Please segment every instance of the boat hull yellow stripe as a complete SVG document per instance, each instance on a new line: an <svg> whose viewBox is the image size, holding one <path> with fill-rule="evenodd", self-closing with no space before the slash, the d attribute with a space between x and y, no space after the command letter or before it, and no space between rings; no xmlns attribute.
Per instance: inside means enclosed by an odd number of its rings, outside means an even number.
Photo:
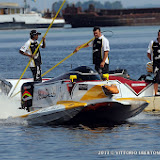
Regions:
<svg viewBox="0 0 160 160"><path fill-rule="evenodd" d="M123 101L127 100L132 101L143 101L149 103L151 102L142 98L119 98L115 100L119 101Z"/></svg>
<svg viewBox="0 0 160 160"><path fill-rule="evenodd" d="M30 112L27 114L15 117L13 118L25 118L29 116L31 114L38 112L40 110L37 110Z"/></svg>
<svg viewBox="0 0 160 160"><path fill-rule="evenodd" d="M64 105L66 110L73 109L73 108L82 107L87 105L87 103L78 102L74 101L58 101L57 104L61 104Z"/></svg>

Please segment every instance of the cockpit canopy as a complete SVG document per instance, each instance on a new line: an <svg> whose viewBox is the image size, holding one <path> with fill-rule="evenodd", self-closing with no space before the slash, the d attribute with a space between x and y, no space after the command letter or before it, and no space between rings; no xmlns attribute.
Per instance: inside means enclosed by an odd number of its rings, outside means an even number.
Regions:
<svg viewBox="0 0 160 160"><path fill-rule="evenodd" d="M55 78L54 78L51 80L50 81L66 80L70 79L70 75L76 75L77 77L78 78L74 80L75 82L80 81L90 81L97 80L101 80L101 77L100 76L96 71L89 67L85 66L82 66L78 67L69 71L69 72L63 74Z"/></svg>

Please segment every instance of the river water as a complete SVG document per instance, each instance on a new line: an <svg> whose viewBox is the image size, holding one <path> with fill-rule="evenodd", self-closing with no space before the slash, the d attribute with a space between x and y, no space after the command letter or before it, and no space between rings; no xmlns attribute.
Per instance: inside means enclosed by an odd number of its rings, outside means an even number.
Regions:
<svg viewBox="0 0 160 160"><path fill-rule="evenodd" d="M15 102L9 102L4 98L0 98L0 155L1 159L30 160L44 159L51 160L77 160L118 159L155 159L159 159L160 155L160 141L158 140L160 135L160 114L156 113L144 113L144 112L122 124L110 126L108 124L87 126L80 124L76 126L32 126L22 121L10 119L9 116L13 116L17 115L16 106ZM158 29L160 28L157 26L143 26L138 27L106 27L102 28L103 34L109 38L111 50L109 55L110 61L110 70L121 68L126 69L130 75L131 78L138 79L142 74L146 74L147 52L147 48L150 41L156 39ZM92 28L80 28L74 29L67 27L63 28L51 29L47 35L46 40L46 48L41 50L43 64L42 65L42 69L43 73L55 65L64 58L74 51L77 45L79 45L88 41L93 37ZM28 58L19 54L19 48L28 40L30 30L4 30L0 32L0 78L19 78L23 72L28 62ZM74 67L85 65L92 67L92 48L87 48L81 50L46 75L46 77L54 77L69 70ZM26 78L31 77L31 73L28 68L23 77ZM39 29L38 31L42 32L43 36L47 29Z"/></svg>

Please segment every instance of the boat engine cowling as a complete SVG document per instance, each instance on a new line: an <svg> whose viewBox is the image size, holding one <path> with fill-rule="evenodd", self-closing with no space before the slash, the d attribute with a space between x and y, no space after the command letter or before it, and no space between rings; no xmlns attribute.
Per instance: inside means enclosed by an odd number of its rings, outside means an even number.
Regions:
<svg viewBox="0 0 160 160"><path fill-rule="evenodd" d="M27 109L25 110L30 111L30 107L32 106L33 93L34 89L34 83L36 82L26 82L28 83L24 83L21 88L21 105L22 109Z"/></svg>

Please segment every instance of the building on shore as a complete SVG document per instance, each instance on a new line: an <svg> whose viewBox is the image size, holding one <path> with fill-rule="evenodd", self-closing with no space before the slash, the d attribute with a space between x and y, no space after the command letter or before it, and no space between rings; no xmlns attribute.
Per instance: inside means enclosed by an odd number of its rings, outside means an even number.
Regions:
<svg viewBox="0 0 160 160"><path fill-rule="evenodd" d="M8 14L6 15L11 14L17 14L24 13L24 8L20 7L19 6L17 3L0 3L0 15L3 15Z"/></svg>

